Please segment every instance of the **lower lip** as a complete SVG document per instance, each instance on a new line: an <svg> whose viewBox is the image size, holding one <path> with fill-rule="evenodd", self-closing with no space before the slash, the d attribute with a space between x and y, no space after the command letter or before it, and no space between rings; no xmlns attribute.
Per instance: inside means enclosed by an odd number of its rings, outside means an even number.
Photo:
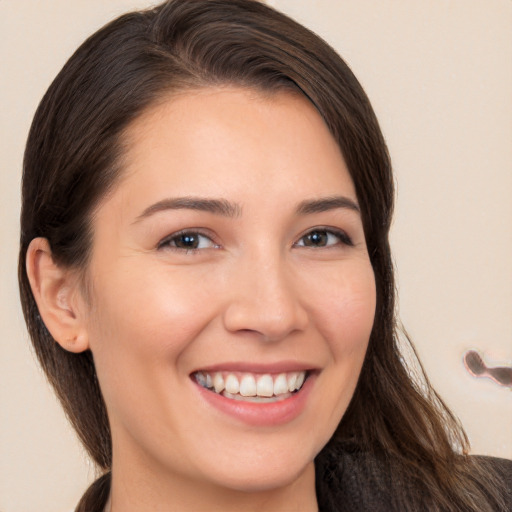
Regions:
<svg viewBox="0 0 512 512"><path fill-rule="evenodd" d="M284 424L290 422L299 416L305 408L307 400L314 383L315 375L313 374L308 377L300 390L296 392L288 398L276 402L268 403L262 403L248 402L227 398L203 387L193 381L200 394L202 399L210 406L225 414L246 424L254 426L275 426Z"/></svg>

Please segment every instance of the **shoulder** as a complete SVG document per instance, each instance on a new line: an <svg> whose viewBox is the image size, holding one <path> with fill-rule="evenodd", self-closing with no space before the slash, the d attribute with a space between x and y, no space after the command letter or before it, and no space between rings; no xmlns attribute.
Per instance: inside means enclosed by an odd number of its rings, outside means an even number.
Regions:
<svg viewBox="0 0 512 512"><path fill-rule="evenodd" d="M491 468L499 475L506 479L507 483L512 483L512 460L502 458L486 456L477 455L473 458L484 466Z"/></svg>
<svg viewBox="0 0 512 512"><path fill-rule="evenodd" d="M501 490L503 498L507 506L507 511L512 511L512 460L502 458L486 456L474 456L473 459L480 468L490 474L496 482L496 487Z"/></svg>
<svg viewBox="0 0 512 512"><path fill-rule="evenodd" d="M428 485L404 472L403 466L385 453L378 454L365 452L350 444L340 443L320 455L316 460L317 493L321 512L337 511L343 502L344 509L354 512L370 511L375 512L385 512L423 510L429 499ZM500 495L501 500L505 505L505 509L501 506L496 509L512 512L512 461L493 457L471 456L458 459L460 464L454 471L464 468L464 472L471 474L471 478L480 488L483 494L488 496L492 502L492 493L487 492L486 485L490 482ZM486 476L483 480L480 475Z"/></svg>

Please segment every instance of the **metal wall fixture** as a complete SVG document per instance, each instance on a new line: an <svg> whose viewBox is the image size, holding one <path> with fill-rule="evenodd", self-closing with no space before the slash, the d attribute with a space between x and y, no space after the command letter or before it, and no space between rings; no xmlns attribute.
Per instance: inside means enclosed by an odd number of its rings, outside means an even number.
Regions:
<svg viewBox="0 0 512 512"><path fill-rule="evenodd" d="M475 350L469 350L464 355L463 360L466 368L470 374L476 377L487 377L491 379L501 386L512 388L512 367L508 366L500 366L488 367L479 353Z"/></svg>

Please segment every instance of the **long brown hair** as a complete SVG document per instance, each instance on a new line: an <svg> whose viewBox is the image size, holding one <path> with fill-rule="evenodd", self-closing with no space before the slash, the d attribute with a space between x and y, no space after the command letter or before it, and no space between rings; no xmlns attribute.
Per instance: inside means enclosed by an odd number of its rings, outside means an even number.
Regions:
<svg viewBox="0 0 512 512"><path fill-rule="evenodd" d="M318 473L321 477L323 461L348 442L362 453L372 453L388 460L397 476L422 490L421 503L400 484L393 490L404 509L495 511L502 507L492 491L494 479L465 456L469 444L457 421L431 387L421 369L419 379L413 379L400 354L395 317L395 287L388 235L393 209L393 180L387 147L368 98L347 65L323 40L286 16L254 0L170 0L154 8L121 16L87 39L66 64L45 95L35 115L26 146L23 175L19 280L24 314L38 359L88 453L105 475L88 490L77 510L93 510L100 506L108 496L112 451L108 419L90 351L75 355L62 349L52 338L41 319L24 269L28 245L34 237L47 237L56 263L66 267L86 268L91 243L90 218L92 210L116 183L121 171L123 133L136 117L165 95L190 88L229 85L253 88L270 93L283 89L298 90L313 103L340 146L353 181L361 209L366 240L376 280L377 304L375 321L361 375L353 399L332 439L317 459Z"/></svg>

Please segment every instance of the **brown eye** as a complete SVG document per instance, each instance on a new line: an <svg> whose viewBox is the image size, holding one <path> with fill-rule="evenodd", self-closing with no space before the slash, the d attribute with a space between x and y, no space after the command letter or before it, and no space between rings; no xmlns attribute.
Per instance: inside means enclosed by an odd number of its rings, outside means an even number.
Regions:
<svg viewBox="0 0 512 512"><path fill-rule="evenodd" d="M296 245L304 247L319 248L341 245L353 246L353 242L345 232L336 230L324 229L315 229L303 236Z"/></svg>
<svg viewBox="0 0 512 512"><path fill-rule="evenodd" d="M159 249L169 248L178 250L191 251L218 247L209 237L198 232L190 231L177 233L165 238L158 246Z"/></svg>
<svg viewBox="0 0 512 512"><path fill-rule="evenodd" d="M314 231L303 237L305 247L306 246L311 247L323 247L327 245L329 241L329 237L327 231Z"/></svg>
<svg viewBox="0 0 512 512"><path fill-rule="evenodd" d="M186 233L178 236L174 239L174 243L175 247L185 249L197 249L199 246L199 234Z"/></svg>

